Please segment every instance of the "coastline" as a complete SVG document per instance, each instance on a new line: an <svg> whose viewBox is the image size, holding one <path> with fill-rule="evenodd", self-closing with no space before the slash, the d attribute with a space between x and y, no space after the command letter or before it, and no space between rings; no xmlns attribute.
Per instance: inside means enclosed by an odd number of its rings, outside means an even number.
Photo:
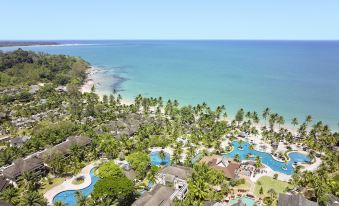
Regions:
<svg viewBox="0 0 339 206"><path fill-rule="evenodd" d="M99 68L94 66L90 66L86 72L87 74L87 76L84 83L80 88L80 92L83 93L89 93L91 92L91 88L94 86L96 90L95 93L100 97L98 98L102 99L104 95L109 95L105 92L101 92L97 90L97 86L99 83L99 82L95 80L95 75L99 69ZM134 103L134 100L126 99L127 98L122 98L121 103L126 105L130 105Z"/></svg>

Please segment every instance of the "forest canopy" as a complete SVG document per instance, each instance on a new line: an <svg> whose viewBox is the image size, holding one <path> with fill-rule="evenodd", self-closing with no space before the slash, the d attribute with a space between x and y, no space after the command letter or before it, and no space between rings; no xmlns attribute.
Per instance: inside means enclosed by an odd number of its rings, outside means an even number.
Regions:
<svg viewBox="0 0 339 206"><path fill-rule="evenodd" d="M65 85L71 82L82 83L86 77L86 71L89 66L87 62L78 57L72 57L64 55L52 55L41 53L37 53L20 49L10 52L4 52L0 51L0 86L8 86L22 84L26 84L30 85L34 84L51 82L57 85Z"/></svg>

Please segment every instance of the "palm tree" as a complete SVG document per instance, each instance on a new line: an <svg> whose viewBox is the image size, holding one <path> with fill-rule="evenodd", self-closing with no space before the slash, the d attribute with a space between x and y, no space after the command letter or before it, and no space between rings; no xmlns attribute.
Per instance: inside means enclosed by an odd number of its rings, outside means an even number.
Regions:
<svg viewBox="0 0 339 206"><path fill-rule="evenodd" d="M53 206L67 206L68 204L63 202L59 200L55 202L54 202Z"/></svg>
<svg viewBox="0 0 339 206"><path fill-rule="evenodd" d="M244 117L244 111L242 107L236 114L235 119L237 121L238 125L239 128L239 124L243 121Z"/></svg>
<svg viewBox="0 0 339 206"><path fill-rule="evenodd" d="M266 192L271 195L269 196L273 199L275 199L277 194L276 191L272 188L271 188Z"/></svg>
<svg viewBox="0 0 339 206"><path fill-rule="evenodd" d="M86 196L85 196L81 193L82 192L78 190L78 192L77 190L75 194L77 201L76 206L86 206Z"/></svg>
<svg viewBox="0 0 339 206"><path fill-rule="evenodd" d="M244 142L241 138L238 143L239 143L239 148L242 148L244 146L241 146L245 143Z"/></svg>
<svg viewBox="0 0 339 206"><path fill-rule="evenodd" d="M279 116L277 120L278 125L279 123L279 129L281 126L282 125L286 122L285 121L283 116Z"/></svg>
<svg viewBox="0 0 339 206"><path fill-rule="evenodd" d="M162 161L166 159L166 153L162 150L159 151L159 156Z"/></svg>
<svg viewBox="0 0 339 206"><path fill-rule="evenodd" d="M154 165L153 164L150 170L147 175L147 178L150 182L155 183L156 179L156 175L159 169L158 166Z"/></svg>
<svg viewBox="0 0 339 206"><path fill-rule="evenodd" d="M21 175L20 179L22 180L23 184L26 189L27 190L29 191L34 189L36 185L37 181L37 177L35 173L31 172L25 172Z"/></svg>
<svg viewBox="0 0 339 206"><path fill-rule="evenodd" d="M270 112L270 108L266 108L263 112L263 114L262 115L264 120L266 121L267 118L271 111ZM265 124L266 126L266 123Z"/></svg>
<svg viewBox="0 0 339 206"><path fill-rule="evenodd" d="M6 165L11 164L13 156L11 153L9 149L7 149L3 152L1 152L0 157L0 165Z"/></svg>
<svg viewBox="0 0 339 206"><path fill-rule="evenodd" d="M47 205L47 202L42 195L35 191L27 191L29 192L24 195L23 195L21 200L19 204L19 206L43 206Z"/></svg>
<svg viewBox="0 0 339 206"><path fill-rule="evenodd" d="M257 155L255 159L256 163L256 167L259 168L262 166L261 158L258 156Z"/></svg>
<svg viewBox="0 0 339 206"><path fill-rule="evenodd" d="M234 159L234 161L239 162L240 162L240 158L239 154L235 154Z"/></svg>
<svg viewBox="0 0 339 206"><path fill-rule="evenodd" d="M307 115L306 120L305 118L305 122L308 126L312 121L312 116L311 115Z"/></svg>
<svg viewBox="0 0 339 206"><path fill-rule="evenodd" d="M18 202L18 189L12 186L9 186L9 187L5 189L5 190L0 193L0 199L5 201L14 205L16 205L16 202Z"/></svg>
<svg viewBox="0 0 339 206"><path fill-rule="evenodd" d="M294 126L298 125L299 123L297 118L295 118L297 117L293 118L291 124Z"/></svg>

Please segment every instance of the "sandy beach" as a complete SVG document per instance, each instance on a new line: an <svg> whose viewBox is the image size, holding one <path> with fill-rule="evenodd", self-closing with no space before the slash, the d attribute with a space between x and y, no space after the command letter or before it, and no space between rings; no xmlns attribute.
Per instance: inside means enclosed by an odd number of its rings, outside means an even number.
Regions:
<svg viewBox="0 0 339 206"><path fill-rule="evenodd" d="M96 79L94 75L96 74L99 69L96 67L91 66L87 71L87 78L85 81L85 83L81 86L80 90L83 94L84 93L88 92L87 93L91 92L91 89L94 85L96 89L97 87L97 86L99 83L97 79ZM125 98L123 98L121 102L126 105L130 105L134 103L134 100L130 100ZM108 95L110 95L106 93L108 92L101 92L97 90L96 90L96 94L98 94L100 98L101 100L104 94Z"/></svg>

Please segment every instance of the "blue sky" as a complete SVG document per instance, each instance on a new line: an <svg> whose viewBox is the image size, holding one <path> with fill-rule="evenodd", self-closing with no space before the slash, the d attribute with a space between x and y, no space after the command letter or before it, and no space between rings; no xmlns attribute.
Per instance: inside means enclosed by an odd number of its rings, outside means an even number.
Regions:
<svg viewBox="0 0 339 206"><path fill-rule="evenodd" d="M288 39L302 39L306 40L313 39L328 40L339 39L339 0L211 0L207 1L197 0L171 0L165 1L155 0L44 0L1 0L0 7L0 39L4 40L51 39Z"/></svg>

